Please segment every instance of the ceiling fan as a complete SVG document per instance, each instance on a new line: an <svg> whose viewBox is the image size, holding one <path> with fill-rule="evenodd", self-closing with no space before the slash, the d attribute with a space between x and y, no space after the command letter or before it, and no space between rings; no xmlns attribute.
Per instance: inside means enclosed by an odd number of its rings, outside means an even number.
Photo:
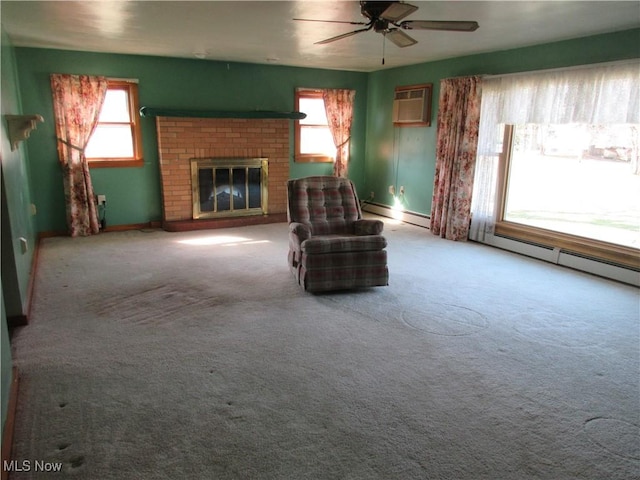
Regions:
<svg viewBox="0 0 640 480"><path fill-rule="evenodd" d="M477 22L473 21L414 20L401 20L416 11L419 7L398 1L359 1L362 15L370 20L365 22L301 19L293 19L300 21L309 21L335 23L342 23L354 25L366 25L363 28L316 42L314 44L326 44L352 36L359 33L372 30L379 33L399 47L407 47L415 44L418 42L402 30L435 30L469 32L475 31L479 26Z"/></svg>

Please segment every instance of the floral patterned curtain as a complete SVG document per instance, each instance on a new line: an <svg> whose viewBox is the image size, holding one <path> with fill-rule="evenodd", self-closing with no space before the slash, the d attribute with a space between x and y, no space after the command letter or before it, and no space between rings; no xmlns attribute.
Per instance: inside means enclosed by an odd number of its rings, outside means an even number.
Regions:
<svg viewBox="0 0 640 480"><path fill-rule="evenodd" d="M339 89L325 89L323 92L323 98L329 126L336 148L336 156L333 174L337 177L347 177L349 157L349 148L353 115L353 107L355 95L355 90Z"/></svg>
<svg viewBox="0 0 640 480"><path fill-rule="evenodd" d="M99 233L99 223L89 169L84 150L97 124L100 111L106 95L108 82L106 78L83 75L51 74L51 83L59 158L63 173L63 182L67 214L67 221L71 236L85 236Z"/></svg>
<svg viewBox="0 0 640 480"><path fill-rule="evenodd" d="M479 76L445 79L441 81L437 130L436 166L430 225L433 234L452 240L466 240L469 232L470 212L479 128L480 110L480 92L481 80Z"/></svg>

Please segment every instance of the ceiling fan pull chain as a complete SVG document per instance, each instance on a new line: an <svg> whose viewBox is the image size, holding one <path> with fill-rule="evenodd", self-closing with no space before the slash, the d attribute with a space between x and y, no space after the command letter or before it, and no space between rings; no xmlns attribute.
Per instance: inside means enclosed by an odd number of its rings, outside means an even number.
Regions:
<svg viewBox="0 0 640 480"><path fill-rule="evenodd" d="M382 65L386 64L385 63L385 49L386 43L385 45L386 37L386 33L383 33L383 37L382 54Z"/></svg>

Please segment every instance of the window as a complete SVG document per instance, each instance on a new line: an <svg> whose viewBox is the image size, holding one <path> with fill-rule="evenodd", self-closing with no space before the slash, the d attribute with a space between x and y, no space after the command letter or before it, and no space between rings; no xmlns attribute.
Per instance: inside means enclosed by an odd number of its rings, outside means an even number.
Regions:
<svg viewBox="0 0 640 480"><path fill-rule="evenodd" d="M135 82L118 80L109 80L108 90L100 114L98 124L85 150L86 156L90 167L108 167L139 166L143 164L140 128L137 85Z"/></svg>
<svg viewBox="0 0 640 480"><path fill-rule="evenodd" d="M306 118L295 121L295 162L334 162L336 148L328 124L321 90L297 89L295 95L296 110L306 114Z"/></svg>
<svg viewBox="0 0 640 480"><path fill-rule="evenodd" d="M640 174L638 169L640 117L639 63L634 60L483 78L477 161L474 179L470 236L472 240L492 242L493 234L640 270L640 209L638 193Z"/></svg>
<svg viewBox="0 0 640 480"><path fill-rule="evenodd" d="M505 127L505 166L499 222L496 226L496 232L589 255L596 256L627 265L631 257L637 257L640 246L640 169L638 163L638 135L640 124L622 124L590 125L584 124L526 124Z"/></svg>

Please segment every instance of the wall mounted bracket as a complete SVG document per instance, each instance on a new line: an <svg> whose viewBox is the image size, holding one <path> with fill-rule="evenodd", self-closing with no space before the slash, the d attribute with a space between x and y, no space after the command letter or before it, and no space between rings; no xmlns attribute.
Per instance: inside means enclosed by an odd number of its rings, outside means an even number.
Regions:
<svg viewBox="0 0 640 480"><path fill-rule="evenodd" d="M32 130L36 129L37 122L44 122L43 116L35 114L36 115L5 115L8 128L8 135L12 151L17 150L19 142L25 140L29 137Z"/></svg>

